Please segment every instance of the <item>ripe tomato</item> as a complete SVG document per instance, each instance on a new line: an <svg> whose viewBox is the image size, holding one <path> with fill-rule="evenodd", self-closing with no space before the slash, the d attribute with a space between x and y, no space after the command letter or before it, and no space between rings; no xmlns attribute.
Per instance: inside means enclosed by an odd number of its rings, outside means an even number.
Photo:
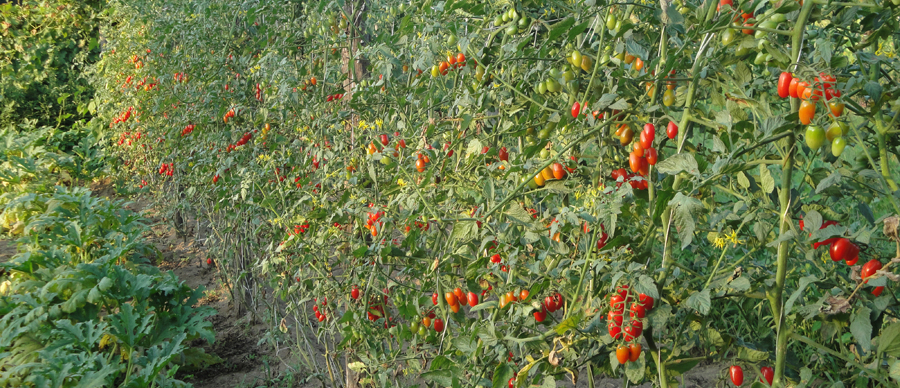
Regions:
<svg viewBox="0 0 900 388"><path fill-rule="evenodd" d="M719 12L723 6L729 6L733 7L733 1L731 0L720 0L718 5L717 6L717 12Z"/></svg>
<svg viewBox="0 0 900 388"><path fill-rule="evenodd" d="M799 118L801 123L805 125L809 125L815 114L816 107L814 103L808 100L805 100L801 102L799 109Z"/></svg>
<svg viewBox="0 0 900 388"><path fill-rule="evenodd" d="M387 134L381 134L380 136L380 140L383 145L388 145L389 141Z"/></svg>
<svg viewBox="0 0 900 388"><path fill-rule="evenodd" d="M581 107L580 103L576 101L572 106L571 111L571 113L573 118L577 118L580 112L581 108Z"/></svg>
<svg viewBox="0 0 900 388"><path fill-rule="evenodd" d="M735 365L731 366L729 371L731 380L734 385L738 386L742 385L743 381L743 369L739 366Z"/></svg>
<svg viewBox="0 0 900 388"><path fill-rule="evenodd" d="M456 295L452 292L449 292L445 293L445 299L448 304L448 305L452 306L458 304L458 299Z"/></svg>
<svg viewBox="0 0 900 388"><path fill-rule="evenodd" d="M623 330L625 334L624 338L626 341L630 341L634 339L639 338L642 332L642 323L639 321L632 321L631 325L624 328Z"/></svg>
<svg viewBox="0 0 900 388"><path fill-rule="evenodd" d="M624 364L628 362L630 358L630 352L628 348L624 345L619 345L615 351L615 355L617 359L620 364Z"/></svg>
<svg viewBox="0 0 900 388"><path fill-rule="evenodd" d="M541 174L545 181L551 180L554 179L554 174L552 168L549 166L541 170Z"/></svg>
<svg viewBox="0 0 900 388"><path fill-rule="evenodd" d="M442 319L438 318L439 319L435 319L434 324L434 328L436 332L442 332L444 329L444 323Z"/></svg>
<svg viewBox="0 0 900 388"><path fill-rule="evenodd" d="M832 260L836 262L842 260L844 260L849 249L852 244L847 238L840 238L832 244L829 250L830 256Z"/></svg>
<svg viewBox="0 0 900 388"><path fill-rule="evenodd" d="M634 148L633 146L633 151L630 153L638 155L640 157L644 157L645 151L640 141L635 141L637 142L633 142Z"/></svg>
<svg viewBox="0 0 900 388"><path fill-rule="evenodd" d="M620 315L624 312L625 302L625 298L620 295L616 294L611 297L610 301L610 305L613 311Z"/></svg>
<svg viewBox="0 0 900 388"><path fill-rule="evenodd" d="M438 299L439 297L437 292L434 292L432 296L432 301L434 305L438 305Z"/></svg>
<svg viewBox="0 0 900 388"><path fill-rule="evenodd" d="M855 244L851 243L847 251L844 256L846 264L851 266L856 264L858 260L859 256L859 247Z"/></svg>
<svg viewBox="0 0 900 388"><path fill-rule="evenodd" d="M633 302L631 306L630 311L630 317L633 318L644 318L646 314L646 310L642 305L637 302Z"/></svg>
<svg viewBox="0 0 900 388"><path fill-rule="evenodd" d="M618 326L621 326L623 322L623 315L615 313L616 312L611 310L608 314L607 318L610 323L613 323Z"/></svg>
<svg viewBox="0 0 900 388"><path fill-rule="evenodd" d="M793 98L799 98L798 91L798 86L800 82L799 78L792 78L790 82L789 83L788 92L789 90L789 96Z"/></svg>
<svg viewBox="0 0 900 388"><path fill-rule="evenodd" d="M790 85L793 78L790 72L782 72L779 78L777 85L777 89L778 95L782 98L787 98L790 94Z"/></svg>
<svg viewBox="0 0 900 388"><path fill-rule="evenodd" d="M462 304L465 305L467 301L466 296L466 294L458 287L453 290L454 295L456 296L458 301Z"/></svg>
<svg viewBox="0 0 900 388"><path fill-rule="evenodd" d="M527 299L529 295L530 294L528 290L524 289L522 289L519 293L519 300L523 301Z"/></svg>
<svg viewBox="0 0 900 388"><path fill-rule="evenodd" d="M645 151L647 163L650 165L654 165L657 163L658 159L658 154L655 148L649 148L649 149Z"/></svg>
<svg viewBox="0 0 900 388"><path fill-rule="evenodd" d="M555 302L551 296L547 296L544 300L543 305L546 309L548 311L552 313L552 312L556 311L556 306Z"/></svg>
<svg viewBox="0 0 900 388"><path fill-rule="evenodd" d="M677 124L673 121L670 121L667 126L667 137L670 139L674 139L677 137L678 133L678 128Z"/></svg>
<svg viewBox="0 0 900 388"><path fill-rule="evenodd" d="M553 177L554 178L560 180L565 178L567 174L566 170L565 169L562 164L559 163L555 163L551 165L551 169Z"/></svg>
<svg viewBox="0 0 900 388"><path fill-rule="evenodd" d="M635 153L631 153L629 156L629 168L630 166L632 172L637 172L640 170L641 166L641 156Z"/></svg>
<svg viewBox="0 0 900 388"><path fill-rule="evenodd" d="M451 66L456 64L456 58L454 55L450 54L448 54L447 57L447 61Z"/></svg>
<svg viewBox="0 0 900 388"><path fill-rule="evenodd" d="M610 336L614 339L618 339L622 337L622 332L621 325L617 325L615 322L611 321L608 324L608 332Z"/></svg>
<svg viewBox="0 0 900 388"><path fill-rule="evenodd" d="M536 311L532 314L537 322L543 322L546 318L547 312L546 308L542 306L542 307L541 311Z"/></svg>
<svg viewBox="0 0 900 388"><path fill-rule="evenodd" d="M454 305L450 306L451 311L454 313L458 313L460 309L461 305L459 304ZM463 304L464 304L465 300L462 300Z"/></svg>
<svg viewBox="0 0 900 388"><path fill-rule="evenodd" d="M634 343L629 346L629 355L630 353L629 361L634 362L636 362L640 356L642 348L640 343Z"/></svg>
<svg viewBox="0 0 900 388"><path fill-rule="evenodd" d="M860 274L861 278L865 280L864 283L868 282L867 278L873 275L878 270L882 269L882 263L876 259L873 259L863 265Z"/></svg>
<svg viewBox="0 0 900 388"><path fill-rule="evenodd" d="M467 297L467 301L469 306L473 307L477 305L479 303L478 299L478 295L473 292L468 292Z"/></svg>
<svg viewBox="0 0 900 388"><path fill-rule="evenodd" d="M508 161L509 155L507 150L506 147L501 147L498 153L498 156L501 161Z"/></svg>
<svg viewBox="0 0 900 388"><path fill-rule="evenodd" d="M640 135L640 141L642 148L647 149L651 148L655 139L655 127L652 123L648 123L644 125L643 130Z"/></svg>
<svg viewBox="0 0 900 388"><path fill-rule="evenodd" d="M462 53L458 53L456 57L456 61L458 64L458 66L465 66L466 64L466 58L464 54Z"/></svg>
<svg viewBox="0 0 900 388"><path fill-rule="evenodd" d="M621 296L622 296L623 300L627 300L629 297L629 287L630 286L622 284L624 285L620 285L617 289L617 293Z"/></svg>
<svg viewBox="0 0 900 388"><path fill-rule="evenodd" d="M769 367L763 367L759 370L763 376L770 386L771 385L774 377L774 372L773 368ZM763 382L762 378L759 382Z"/></svg>
<svg viewBox="0 0 900 388"><path fill-rule="evenodd" d="M495 254L491 256L490 260L491 262L496 264L501 262L501 257L499 254Z"/></svg>
<svg viewBox="0 0 900 388"><path fill-rule="evenodd" d="M448 62L444 61L442 62L441 62L438 68L439 71L441 75L446 75L448 70L447 70L450 66L450 64Z"/></svg>
<svg viewBox="0 0 900 388"><path fill-rule="evenodd" d="M317 84L317 80L316 77L313 77L309 80L312 85L316 85Z"/></svg>
<svg viewBox="0 0 900 388"><path fill-rule="evenodd" d="M359 290L357 286L353 286L352 290L351 291L351 298L355 300L359 298Z"/></svg>

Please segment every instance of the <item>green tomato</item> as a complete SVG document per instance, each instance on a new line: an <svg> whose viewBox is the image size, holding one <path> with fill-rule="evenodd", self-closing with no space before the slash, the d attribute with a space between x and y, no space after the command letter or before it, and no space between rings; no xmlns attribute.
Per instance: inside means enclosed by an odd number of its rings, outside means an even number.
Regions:
<svg viewBox="0 0 900 388"><path fill-rule="evenodd" d="M840 137L836 137L832 142L832 154L836 157L840 157L846 146L846 141L842 136Z"/></svg>
<svg viewBox="0 0 900 388"><path fill-rule="evenodd" d="M826 137L828 141L832 141L839 137L845 136L848 132L848 127L845 123L838 121L834 121L829 127L826 132Z"/></svg>
<svg viewBox="0 0 900 388"><path fill-rule="evenodd" d="M410 332L415 333L418 331L419 327L420 326L418 321L413 321L410 325Z"/></svg>
<svg viewBox="0 0 900 388"><path fill-rule="evenodd" d="M538 138L542 140L544 140L549 139L552 130L548 127L543 128L538 134Z"/></svg>
<svg viewBox="0 0 900 388"><path fill-rule="evenodd" d="M576 51L573 51L570 57L569 56L570 60L569 62L573 64L580 65L582 61L582 55L579 51L575 50Z"/></svg>
<svg viewBox="0 0 900 388"><path fill-rule="evenodd" d="M386 165L390 164L390 158L386 156L383 156L380 160L381 164Z"/></svg>
<svg viewBox="0 0 900 388"><path fill-rule="evenodd" d="M721 38L723 46L727 46L729 45L734 41L735 37L735 31L731 29L725 29L722 33Z"/></svg>
<svg viewBox="0 0 900 388"><path fill-rule="evenodd" d="M515 24L513 23L512 23L506 27L505 32L508 35L514 35L518 30Z"/></svg>
<svg viewBox="0 0 900 388"><path fill-rule="evenodd" d="M546 81L546 86L549 92L558 93L562 91L562 85L554 79L552 78Z"/></svg>
<svg viewBox="0 0 900 388"><path fill-rule="evenodd" d="M778 13L771 15L771 17L767 20L776 24L779 23L786 21L786 15Z"/></svg>
<svg viewBox="0 0 900 388"><path fill-rule="evenodd" d="M496 16L493 22L494 26L499 26L503 24L503 18L499 15L497 16Z"/></svg>
<svg viewBox="0 0 900 388"><path fill-rule="evenodd" d="M458 41L457 37L453 34L451 34L448 38L447 44L452 47L452 46L456 45Z"/></svg>
<svg viewBox="0 0 900 388"><path fill-rule="evenodd" d="M565 82L567 82L572 81L575 77L574 73L570 70L565 70L562 74L562 76Z"/></svg>
<svg viewBox="0 0 900 388"><path fill-rule="evenodd" d="M547 88L546 83L542 82L537 85L537 92L540 94L544 94L546 93L548 89Z"/></svg>
<svg viewBox="0 0 900 388"><path fill-rule="evenodd" d="M753 63L757 65L761 65L764 63L765 63L766 54L762 52L759 52L755 58Z"/></svg>
<svg viewBox="0 0 900 388"><path fill-rule="evenodd" d="M418 335L421 336L426 336L427 333L426 330L424 326L420 326L418 329Z"/></svg>
<svg viewBox="0 0 900 388"><path fill-rule="evenodd" d="M808 147L812 150L817 150L824 144L825 138L825 131L822 127L815 125L811 125L807 127L805 135L805 140Z"/></svg>
<svg viewBox="0 0 900 388"><path fill-rule="evenodd" d="M743 45L739 45L735 50L735 55L741 57L746 55L750 53L750 48Z"/></svg>
<svg viewBox="0 0 900 388"><path fill-rule="evenodd" d="M606 21L606 25L607 29L612 30L616 27L617 21L615 14L610 13L607 17Z"/></svg>
<svg viewBox="0 0 900 388"><path fill-rule="evenodd" d="M539 154L540 158L545 159L549 158L550 154L550 152L549 150L545 148L546 149L541 150Z"/></svg>

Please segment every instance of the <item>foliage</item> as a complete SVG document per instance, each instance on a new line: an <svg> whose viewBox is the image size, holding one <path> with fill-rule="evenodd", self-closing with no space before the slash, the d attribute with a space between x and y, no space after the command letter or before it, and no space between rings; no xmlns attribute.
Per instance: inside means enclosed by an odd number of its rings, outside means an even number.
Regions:
<svg viewBox="0 0 900 388"><path fill-rule="evenodd" d="M885 384L898 379L896 279L891 268L897 241L889 226L897 212L897 65L892 49L898 10L894 3L840 3L829 1L627 3L587 1L507 2L447 1L194 2L191 6L126 0L112 2L111 47L96 76L103 123L115 141L120 173L176 211L193 210L216 231L208 239L237 301L269 321L271 344L289 343L311 370L334 369L309 353L304 333L351 357L347 367L373 386L401 385L415 377L443 386L555 385L556 380L604 374L666 386L703 360L744 365L751 382L772 364L775 385ZM657 301L644 318L623 316L628 327L643 325L633 340L611 337L611 297L624 285ZM843 236L860 248L859 265L831 264L827 244L812 243ZM778 75L786 70L810 85L801 117L800 98L778 98ZM646 350L624 366L614 357L617 346L626 342L641 342ZM444 294L458 287L481 301L466 311ZM875 258L887 268L863 282L858 266ZM535 317L558 292L564 306L541 322ZM262 307L269 287L285 306ZM846 112L830 114L827 102L846 105ZM525 301L506 303L521 290L530 291ZM659 164L651 166L643 152L658 153Z"/></svg>
<svg viewBox="0 0 900 388"><path fill-rule="evenodd" d="M35 126L49 126L67 129L79 120L88 117L87 103L93 96L93 89L85 75L89 65L97 61L100 53L99 44L100 1L47 1L27 0L0 4L0 84L0 128L16 127L27 120L37 120Z"/></svg>

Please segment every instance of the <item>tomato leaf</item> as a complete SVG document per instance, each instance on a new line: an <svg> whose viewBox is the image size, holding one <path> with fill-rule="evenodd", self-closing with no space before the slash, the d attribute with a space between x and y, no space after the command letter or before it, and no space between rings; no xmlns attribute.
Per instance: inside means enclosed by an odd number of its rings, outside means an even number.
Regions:
<svg viewBox="0 0 900 388"><path fill-rule="evenodd" d="M504 388L508 387L508 382L513 376L513 370L509 367L508 363L502 362L497 365L494 371L492 383L492 388Z"/></svg>
<svg viewBox="0 0 900 388"><path fill-rule="evenodd" d="M667 158L656 165L657 169L662 173L673 175L683 172L696 176L699 176L699 168L697 162L691 154L687 153L680 153Z"/></svg>
<svg viewBox="0 0 900 388"><path fill-rule="evenodd" d="M575 23L575 18L570 17L560 22L559 22L552 26L548 36L547 41L553 41L564 33L568 31Z"/></svg>
<svg viewBox="0 0 900 388"><path fill-rule="evenodd" d="M487 309L492 309L497 307L498 303L496 300L486 302L482 302L470 309L470 312L475 312Z"/></svg>
<svg viewBox="0 0 900 388"><path fill-rule="evenodd" d="M871 349L872 324L870 319L871 311L868 307L862 306L855 311L851 317L850 330L860 347L867 351Z"/></svg>
<svg viewBox="0 0 900 388"><path fill-rule="evenodd" d="M695 292L684 302L686 307L693 309L705 316L709 313L711 306L710 291L707 287L704 290L699 292Z"/></svg>
<svg viewBox="0 0 900 388"><path fill-rule="evenodd" d="M811 276L806 276L800 279L799 284L797 289L788 299L785 303L785 307L784 310L786 314L790 314L792 310L794 304L800 296L804 294L806 289L809 284L819 281L817 277L810 275Z"/></svg>
<svg viewBox="0 0 900 388"><path fill-rule="evenodd" d="M641 353L637 360L633 362L628 362L625 366L625 373L629 381L633 383L637 383L641 381L645 375L645 369L646 371L645 362L645 356L646 352L641 352Z"/></svg>
<svg viewBox="0 0 900 388"><path fill-rule="evenodd" d="M568 318L559 324L555 329L556 333L560 335L564 335L565 333L571 329L575 329L581 320L580 316L573 315Z"/></svg>
<svg viewBox="0 0 900 388"><path fill-rule="evenodd" d="M568 34L568 38L571 40L576 38L576 37L587 29L591 21L587 21L583 23L575 26L570 30Z"/></svg>
<svg viewBox="0 0 900 388"><path fill-rule="evenodd" d="M682 242L681 248L683 249L691 244L696 226L695 221L695 215L701 212L704 208L701 202L695 198L686 196L680 192L668 203L674 208L674 222L678 235Z"/></svg>
<svg viewBox="0 0 900 388"><path fill-rule="evenodd" d="M840 182L842 176L839 170L835 168L834 172L824 179L819 182L816 187L816 192L817 194L826 189Z"/></svg>
<svg viewBox="0 0 900 388"><path fill-rule="evenodd" d="M451 386L454 374L454 372L450 369L439 369L422 373L421 376L425 380L433 382L441 386Z"/></svg>
<svg viewBox="0 0 900 388"><path fill-rule="evenodd" d="M879 338L877 351L879 355L886 353L894 357L900 357L900 323L893 323L883 329Z"/></svg>
<svg viewBox="0 0 900 388"><path fill-rule="evenodd" d="M760 165L760 185L762 189L766 194L770 194L773 192L775 185L774 179L771 174L766 165Z"/></svg>
<svg viewBox="0 0 900 388"><path fill-rule="evenodd" d="M698 359L683 361L679 359L675 359L666 363L666 369L676 372L680 374L684 374L685 373L697 365L702 360Z"/></svg>

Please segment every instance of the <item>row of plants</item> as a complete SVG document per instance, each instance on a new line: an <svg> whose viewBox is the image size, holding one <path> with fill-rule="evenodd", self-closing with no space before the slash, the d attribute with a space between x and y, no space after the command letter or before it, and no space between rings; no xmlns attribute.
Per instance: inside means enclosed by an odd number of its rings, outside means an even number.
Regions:
<svg viewBox="0 0 900 388"><path fill-rule="evenodd" d="M55 185L73 174L71 161L78 157L48 150L45 143L49 128L22 133L0 130L0 222L0 231L16 239L18 253L0 266L0 387L36 386L79 387L102 386L140 387L161 386L190 386L175 378L178 366L207 358L201 349L191 349L188 344L199 337L211 343L215 339L210 322L204 319L215 313L211 307L195 307L204 291L186 286L171 272L161 272L147 260L160 254L143 238L149 229L141 216L125 208L124 202L95 197L88 188Z"/></svg>
<svg viewBox="0 0 900 388"><path fill-rule="evenodd" d="M214 230L207 240L237 303L269 323L271 346L292 346L296 361L332 387L359 382L369 386L405 385L420 378L429 386L554 386L558 380L619 376L626 382L674 386L698 363L721 364L720 381L738 385L889 385L899 381L900 329L893 264L900 245L896 232L898 64L894 54L898 8L892 1L684 1L653 3L586 1L440 1L194 2L188 7L170 2L113 1L105 35L114 36L95 76L101 116L92 125L105 128L120 173L173 212L191 212Z"/></svg>

